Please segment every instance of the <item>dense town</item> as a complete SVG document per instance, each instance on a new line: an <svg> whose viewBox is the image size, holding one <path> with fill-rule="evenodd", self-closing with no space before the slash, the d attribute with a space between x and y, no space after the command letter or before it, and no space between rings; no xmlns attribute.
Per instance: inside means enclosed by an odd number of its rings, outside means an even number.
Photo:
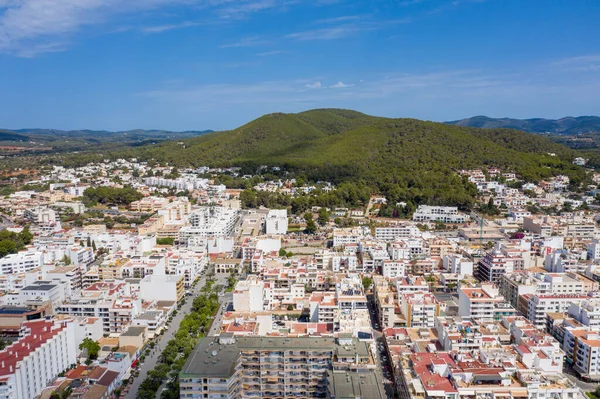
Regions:
<svg viewBox="0 0 600 399"><path fill-rule="evenodd" d="M596 173L584 194L571 193L569 177L557 176L534 184L523 182L518 174L497 168L455 171L475 185L481 206L472 212L449 206L421 205L406 219L395 214L408 204L390 204L384 196L372 195L367 203L345 207L315 207L293 214L288 207L249 207L242 200L244 190L223 185L222 176L249 181L250 190L294 197L336 189L330 182L309 183L290 178L255 180L236 169L179 169L123 159L90 164L81 168L48 167L30 178L14 178L12 191L0 200L3 229L0 233L0 398L235 398L282 397L441 399L584 399L600 379L600 239L598 199L600 176Z"/></svg>

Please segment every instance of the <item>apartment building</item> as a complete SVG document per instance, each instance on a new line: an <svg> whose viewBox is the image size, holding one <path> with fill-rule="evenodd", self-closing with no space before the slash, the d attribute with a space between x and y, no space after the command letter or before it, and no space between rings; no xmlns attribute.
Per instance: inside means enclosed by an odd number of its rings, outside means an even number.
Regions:
<svg viewBox="0 0 600 399"><path fill-rule="evenodd" d="M0 259L0 271L2 275L23 273L40 267L43 265L43 253L36 251L31 252L29 251L24 251L14 254L10 254Z"/></svg>
<svg viewBox="0 0 600 399"><path fill-rule="evenodd" d="M101 318L104 332L107 334L114 333L119 333L125 330L131 323L134 318L142 312L142 304L140 299L131 296L131 286L125 282L105 281L95 283L84 289L77 295L73 295L56 308L56 313L77 316Z"/></svg>
<svg viewBox="0 0 600 399"><path fill-rule="evenodd" d="M503 275L500 282L500 292L513 307L518 308L519 304L518 302L522 295L538 293L539 294L585 294L595 288L593 281L584 276L573 273L549 273L520 271Z"/></svg>
<svg viewBox="0 0 600 399"><path fill-rule="evenodd" d="M70 295L71 291L70 282L68 282L57 280L51 281L36 281L29 285L23 288L19 292L20 305L35 306L35 307L42 306L47 302L51 303L53 309L55 309Z"/></svg>
<svg viewBox="0 0 600 399"><path fill-rule="evenodd" d="M51 384L58 375L75 363L79 344L76 339L75 326L71 321L54 321L39 320L24 322L22 325L19 339L0 352L0 399L36 398L46 386Z"/></svg>
<svg viewBox="0 0 600 399"><path fill-rule="evenodd" d="M410 265L408 260L397 260L399 261L391 260L383 260L383 264L381 270L381 274L385 277L393 278L400 277L404 277L406 274L406 268Z"/></svg>
<svg viewBox="0 0 600 399"><path fill-rule="evenodd" d="M443 257L443 269L453 274L457 274L462 276L469 275L473 275L473 269L474 264L473 261L461 255L455 254L450 254Z"/></svg>
<svg viewBox="0 0 600 399"><path fill-rule="evenodd" d="M586 326L595 331L600 331L600 299L594 298L578 302L571 303L568 309L568 314L583 325Z"/></svg>
<svg viewBox="0 0 600 399"><path fill-rule="evenodd" d="M567 328L565 332L565 341L564 347L568 361L573 365L573 367L585 380L600 381L600 333L597 331L591 331L586 329L572 328Z"/></svg>
<svg viewBox="0 0 600 399"><path fill-rule="evenodd" d="M270 209L266 217L265 224L265 234L287 234L288 222L287 209Z"/></svg>
<svg viewBox="0 0 600 399"><path fill-rule="evenodd" d="M440 306L433 294L427 293L404 293L406 294L399 295L400 307L402 314L405 318L407 327L430 328L434 327L435 320L440 314Z"/></svg>
<svg viewBox="0 0 600 399"><path fill-rule="evenodd" d="M245 280L238 281L233 291L233 307L236 312L243 311L251 311L253 312L265 310L265 284L261 279L251 275Z"/></svg>
<svg viewBox="0 0 600 399"><path fill-rule="evenodd" d="M459 315L463 317L470 317L479 322L490 321L494 321L494 310L497 305L504 302L504 298L499 294L499 290L491 284L482 284L481 287L470 288L464 287L459 288L458 292L459 296Z"/></svg>
<svg viewBox="0 0 600 399"><path fill-rule="evenodd" d="M413 215L413 221L424 222L432 222L455 223L463 223L467 221L467 216L458 213L458 207L435 206L420 205Z"/></svg>
<svg viewBox="0 0 600 399"><path fill-rule="evenodd" d="M58 221L58 215L52 208L38 206L33 208L25 209L23 215L26 219L32 223L39 224L48 224L53 223Z"/></svg>
<svg viewBox="0 0 600 399"><path fill-rule="evenodd" d="M527 317L536 328L545 329L547 321L547 313L565 313L573 303L580 303L590 298L586 295L578 294L527 294L523 296L527 301Z"/></svg>
<svg viewBox="0 0 600 399"><path fill-rule="evenodd" d="M208 266L208 257L206 252L194 252L182 250L170 253L166 257L166 270L167 274L178 275L183 275L185 287L188 288L196 281L202 272Z"/></svg>
<svg viewBox="0 0 600 399"><path fill-rule="evenodd" d="M143 301L167 301L178 302L182 300L185 294L184 275L157 275L149 274L140 280L140 296Z"/></svg>
<svg viewBox="0 0 600 399"><path fill-rule="evenodd" d="M347 229L338 228L334 229L333 234L333 247L336 248L345 246L351 244L358 244L363 236L361 228L356 227L355 228Z"/></svg>
<svg viewBox="0 0 600 399"><path fill-rule="evenodd" d="M525 269L526 261L523 256L523 250L514 251L507 247L496 244L495 248L487 252L480 260L477 267L476 276L480 281L489 282L499 285L501 279L504 274Z"/></svg>
<svg viewBox="0 0 600 399"><path fill-rule="evenodd" d="M379 240L388 241L393 241L399 238L404 238L417 237L422 235L416 226L406 224L408 225L394 225L379 227L375 227L375 239Z"/></svg>
<svg viewBox="0 0 600 399"><path fill-rule="evenodd" d="M227 208L216 206L203 207L190 213L189 218L191 225L182 227L179 231L179 241L187 244L190 239L218 237L229 237L233 234L234 228L240 216L240 211L235 209Z"/></svg>
<svg viewBox="0 0 600 399"><path fill-rule="evenodd" d="M151 196L133 202L129 205L129 209L132 211L148 213L153 213L159 210L164 208L169 202L168 198L159 197L155 197Z"/></svg>
<svg viewBox="0 0 600 399"><path fill-rule="evenodd" d="M370 384L370 389L365 389L357 396L366 399L375 399L384 398L379 378L375 370L375 365L367 343L350 338L331 338L235 337L230 333L223 333L218 337L207 337L201 340L190 356L179 376L180 377L180 398L228 398L233 399L275 397L281 398L348 397L341 392L354 394L352 379L346 378L346 374L359 373L380 384ZM356 381L360 381L358 375Z"/></svg>

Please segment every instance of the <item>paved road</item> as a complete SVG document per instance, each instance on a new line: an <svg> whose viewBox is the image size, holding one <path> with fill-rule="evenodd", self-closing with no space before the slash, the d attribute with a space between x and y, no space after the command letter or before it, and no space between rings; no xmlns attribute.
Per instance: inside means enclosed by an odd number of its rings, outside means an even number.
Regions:
<svg viewBox="0 0 600 399"><path fill-rule="evenodd" d="M208 334L210 336L216 334L220 326L224 310L222 305L226 305L226 310L231 308L232 297L233 297L232 293L226 293L222 296L219 296L219 308L217 314L213 320L211 327ZM215 285L220 285L224 287L227 285L227 281L228 275L221 276L215 276ZM165 380L159 388L156 394L156 399L160 399L163 389L167 387L168 380ZM199 290L204 286L204 281L199 281L194 292L194 297L198 294ZM172 335L176 332L179 326L180 319L177 324L177 328L175 328L174 319L171 325L174 330L172 330ZM193 298L190 298L189 302L193 303ZM190 308L188 306L187 312L189 312ZM182 306L182 311L185 309Z"/></svg>
<svg viewBox="0 0 600 399"><path fill-rule="evenodd" d="M566 366L562 369L567 378L573 382L576 386L584 391L592 391L596 389L599 385L596 383L582 381L578 376L578 374L570 366Z"/></svg>
<svg viewBox="0 0 600 399"><path fill-rule="evenodd" d="M377 370L383 382L385 394L389 398L395 398L396 394L393 380L394 378L391 365L391 359L385 349L385 338L379 325L379 318L376 305L372 293L367 295L369 313L370 313L373 341L372 349L377 365Z"/></svg>
<svg viewBox="0 0 600 399"><path fill-rule="evenodd" d="M139 376L135 378L132 384L129 385L130 389L124 399L135 399L141 382L147 377L147 372L155 367L159 357L169 341L173 338L179 327L179 325L185 315L190 313L193 300L204 286L206 282L206 276L202 275L193 291L193 297L186 297L186 303L177 312L177 314L170 323L169 329L160 336L156 342L155 348L151 351L150 355L146 356L144 363L140 367L140 372ZM215 284L227 284L226 278L216 278ZM158 392L160 393L160 388Z"/></svg>

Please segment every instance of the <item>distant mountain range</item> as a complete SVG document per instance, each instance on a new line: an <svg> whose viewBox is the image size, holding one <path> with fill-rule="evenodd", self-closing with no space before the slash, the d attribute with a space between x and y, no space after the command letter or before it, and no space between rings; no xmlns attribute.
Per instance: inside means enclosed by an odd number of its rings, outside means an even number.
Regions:
<svg viewBox="0 0 600 399"><path fill-rule="evenodd" d="M492 118L484 116L476 116L469 118L446 122L446 123L455 125L482 128L506 128L522 130L531 133L548 133L566 135L578 134L594 132L600 132L600 117L594 116L567 117L559 119L545 119L541 118L525 119L499 118Z"/></svg>
<svg viewBox="0 0 600 399"><path fill-rule="evenodd" d="M31 135L38 135L60 137L75 137L79 138L86 137L93 137L97 139L101 137L128 136L133 136L146 139L156 137L164 138L166 136L175 136L190 137L212 132L212 130L192 131L186 131L178 132L174 131L151 129L153 130L137 129L122 131L90 130L86 129L80 130L69 130L43 129L36 128L32 129L14 129L16 130L1 129L0 132L7 133L14 133L28 136Z"/></svg>
<svg viewBox="0 0 600 399"><path fill-rule="evenodd" d="M98 131L92 130L72 130L68 131L51 129L20 129L14 130L0 129L0 146L17 147L26 152L68 152L92 150L105 150L127 146L137 146L171 140L181 140L213 132L210 130L177 132L162 130L147 130L139 129L115 132L102 130Z"/></svg>

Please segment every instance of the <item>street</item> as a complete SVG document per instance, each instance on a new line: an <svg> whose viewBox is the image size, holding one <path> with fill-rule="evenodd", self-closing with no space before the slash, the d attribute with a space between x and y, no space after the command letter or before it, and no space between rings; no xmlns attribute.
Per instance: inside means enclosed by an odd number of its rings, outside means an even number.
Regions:
<svg viewBox="0 0 600 399"><path fill-rule="evenodd" d="M178 310L176 315L171 322L168 330L161 335L156 341L155 339L156 344L139 369L139 376L134 378L134 382L129 385L129 391L124 399L136 399L139 386L146 377L148 371L153 369L156 365L159 357L169 341L174 337L184 316L190 312L194 299L206 283L206 274L202 274L192 292L193 295L186 298L185 304ZM227 277L215 277L215 285L227 285ZM160 392L164 385L157 391L157 397L160 397ZM215 319L213 326L217 323ZM222 316L221 308L219 311Z"/></svg>
<svg viewBox="0 0 600 399"><path fill-rule="evenodd" d="M388 354L386 348L385 338L381 330L379 323L379 319L376 305L372 294L367 295L369 313L371 319L373 339L372 350L377 365L377 369L383 382L385 392L388 398L396 398L395 392L394 383L393 369L391 366L391 359Z"/></svg>

